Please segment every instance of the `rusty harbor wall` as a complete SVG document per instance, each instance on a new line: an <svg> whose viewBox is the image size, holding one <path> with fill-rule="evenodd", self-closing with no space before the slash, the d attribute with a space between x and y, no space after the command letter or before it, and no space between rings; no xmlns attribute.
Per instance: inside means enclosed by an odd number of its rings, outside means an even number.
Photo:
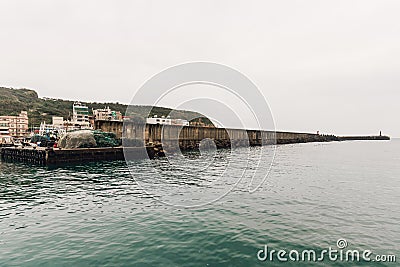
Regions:
<svg viewBox="0 0 400 267"><path fill-rule="evenodd" d="M274 144L276 139L277 144L301 143L308 142L317 142L338 141L338 137L331 135L322 135L307 133L279 132L254 130L230 129L206 127L165 125L147 124L137 124L129 122L124 123L116 121L95 121L95 128L103 131L115 133L120 139L123 136L129 139L134 139L143 140L146 142L161 143L163 136L163 140L179 142L179 146L184 149L188 149L197 148L201 140L206 139L212 139L218 147L229 147L232 139L235 142L257 146L264 144Z"/></svg>

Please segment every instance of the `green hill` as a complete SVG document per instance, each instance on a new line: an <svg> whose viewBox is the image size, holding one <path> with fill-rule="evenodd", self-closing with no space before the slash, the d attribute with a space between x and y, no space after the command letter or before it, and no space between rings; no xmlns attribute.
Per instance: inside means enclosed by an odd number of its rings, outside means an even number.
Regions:
<svg viewBox="0 0 400 267"><path fill-rule="evenodd" d="M65 118L63 119L70 119L72 114L72 106L74 101L60 99L44 98L39 98L37 93L33 90L27 89L17 89L0 87L0 115L18 115L22 109L28 111L29 121L29 126L38 126L42 122L51 123L52 119L52 116L60 116ZM127 105L116 103L114 103L80 102L89 107L89 110L102 108L109 106L111 110L119 111L125 116ZM134 106L130 108L131 112L130 116L143 120L145 119L150 106ZM197 113L189 111L180 110L178 111L174 111L174 115L179 118L188 119L194 116L197 117L201 117L201 115ZM155 115L160 116L167 116L172 109L160 107L154 107L151 112L151 116ZM212 123L206 118L194 120L198 122L200 120L208 125Z"/></svg>

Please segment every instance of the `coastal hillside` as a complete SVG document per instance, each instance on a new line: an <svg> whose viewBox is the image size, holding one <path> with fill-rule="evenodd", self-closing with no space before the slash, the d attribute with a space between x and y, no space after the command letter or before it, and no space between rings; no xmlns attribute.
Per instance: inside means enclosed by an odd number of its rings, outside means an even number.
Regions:
<svg viewBox="0 0 400 267"><path fill-rule="evenodd" d="M29 121L29 126L37 126L42 122L51 123L52 116L61 116L65 119L70 119L72 111L72 106L75 101L49 98L39 98L36 91L29 89L17 89L0 87L0 116L5 115L18 115L22 109L28 111ZM89 110L102 108L109 106L112 110L119 111L124 115L128 105L117 103L80 102L89 107ZM148 107L144 106L135 106L131 108L133 113L128 115L144 121ZM194 116L201 117L198 113L182 110L178 111L174 111L175 116L184 119L188 119ZM172 109L160 107L154 107L151 115L164 116L168 115L171 110ZM212 123L207 119L204 118L196 120L208 124Z"/></svg>

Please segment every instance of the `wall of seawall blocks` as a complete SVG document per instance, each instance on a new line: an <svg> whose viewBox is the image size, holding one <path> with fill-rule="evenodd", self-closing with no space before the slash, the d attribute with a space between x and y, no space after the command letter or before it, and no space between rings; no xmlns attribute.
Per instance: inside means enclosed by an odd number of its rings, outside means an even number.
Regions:
<svg viewBox="0 0 400 267"><path fill-rule="evenodd" d="M256 146L272 144L305 143L303 142L317 142L336 141L338 137L330 135L322 135L307 133L281 132L237 129L229 129L208 127L186 126L165 125L151 124L139 124L128 122L100 121L96 121L95 128L103 131L115 133L119 138L135 139L142 140L146 143L162 143L163 146L169 143L179 144L180 148L187 149L197 148L202 140L209 139L216 143L216 147L247 146Z"/></svg>

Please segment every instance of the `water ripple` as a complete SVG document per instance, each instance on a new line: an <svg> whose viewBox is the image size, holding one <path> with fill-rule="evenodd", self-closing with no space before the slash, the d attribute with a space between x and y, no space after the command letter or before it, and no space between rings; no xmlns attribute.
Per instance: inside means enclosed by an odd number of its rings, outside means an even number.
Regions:
<svg viewBox="0 0 400 267"><path fill-rule="evenodd" d="M232 165L240 171L240 152L232 159L221 151L205 169L200 156L191 153L188 157L200 175L187 174L185 165L176 160L175 169L164 160L131 162L135 167L131 173L124 161L104 162L54 168L42 168L19 163L0 163L0 265L37 266L49 265L154 266L273 266L277 263L262 263L257 261L256 253L265 243L276 249L325 249L336 244L337 238L345 238L353 248L367 248L380 253L393 253L399 256L400 232L398 225L400 220L399 199L400 194L399 165L400 142L359 142L278 146L276 159L270 175L262 188L253 194L249 193L247 187L250 177L248 173L234 190L221 200L200 208L184 209L164 205L142 190L137 181L144 182L167 193L169 197L186 198L185 191L194 188L200 193L207 188L209 193L216 193L232 184L215 183L229 161L237 161ZM287 266L310 266L303 262L288 262ZM155 168L164 172L162 176L155 176ZM330 262L331 266L344 266L339 262ZM191 200L199 199L199 195L192 194ZM254 171L255 166L249 165L249 172ZM326 262L314 266L326 266Z"/></svg>

